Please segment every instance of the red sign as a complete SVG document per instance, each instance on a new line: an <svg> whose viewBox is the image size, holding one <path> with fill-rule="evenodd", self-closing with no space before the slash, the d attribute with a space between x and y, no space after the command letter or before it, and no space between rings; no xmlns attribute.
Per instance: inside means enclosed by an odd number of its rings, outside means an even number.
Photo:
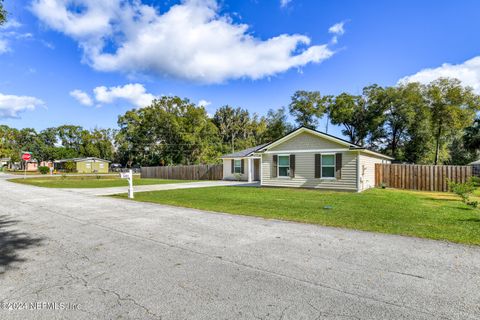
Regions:
<svg viewBox="0 0 480 320"><path fill-rule="evenodd" d="M29 153L23 153L22 156L22 160L27 161L29 161L31 158L31 154Z"/></svg>

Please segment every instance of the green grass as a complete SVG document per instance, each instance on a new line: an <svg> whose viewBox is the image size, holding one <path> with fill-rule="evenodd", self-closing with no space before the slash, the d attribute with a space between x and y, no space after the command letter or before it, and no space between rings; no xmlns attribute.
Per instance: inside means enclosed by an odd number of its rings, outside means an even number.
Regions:
<svg viewBox="0 0 480 320"><path fill-rule="evenodd" d="M100 176L69 176L63 177L59 176L51 177L25 178L27 179L19 178L9 179L8 181L42 187L53 188L100 188L113 187L128 186L128 181L125 179L121 179L116 175L108 176L110 175ZM166 184L174 183L191 182L187 180L177 180L155 179L143 179L134 177L133 182L134 186L143 185Z"/></svg>
<svg viewBox="0 0 480 320"><path fill-rule="evenodd" d="M459 243L480 245L480 209L470 209L451 194L419 192L388 189L373 189L360 193L330 192L315 190L272 188L234 187L210 187L212 188L184 189L135 193L135 200L228 213L261 217L269 219L277 219L370 231L450 241ZM325 206L332 206L332 209L324 209ZM126 195L117 195L116 197L126 197Z"/></svg>

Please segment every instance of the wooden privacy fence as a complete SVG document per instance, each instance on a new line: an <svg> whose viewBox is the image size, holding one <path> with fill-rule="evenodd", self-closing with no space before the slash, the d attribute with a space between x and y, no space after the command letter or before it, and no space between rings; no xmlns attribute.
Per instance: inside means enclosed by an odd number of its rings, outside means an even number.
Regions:
<svg viewBox="0 0 480 320"><path fill-rule="evenodd" d="M384 185L388 187L403 189L407 189L429 191L448 191L448 180L459 182L465 182L468 178L472 176L472 166L429 165L388 164L387 164L375 164L375 185L380 186Z"/></svg>
<svg viewBox="0 0 480 320"><path fill-rule="evenodd" d="M182 180L223 180L223 164L215 164L213 165L196 165L174 166L141 167L141 178L175 179Z"/></svg>

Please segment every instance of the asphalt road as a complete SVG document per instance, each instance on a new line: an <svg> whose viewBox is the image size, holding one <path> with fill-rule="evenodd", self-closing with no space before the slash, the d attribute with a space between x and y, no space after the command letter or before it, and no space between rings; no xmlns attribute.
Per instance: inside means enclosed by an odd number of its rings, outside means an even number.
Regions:
<svg viewBox="0 0 480 320"><path fill-rule="evenodd" d="M480 319L480 248L419 239L268 220L134 202L67 191L31 187L6 182L0 176L0 319Z"/></svg>

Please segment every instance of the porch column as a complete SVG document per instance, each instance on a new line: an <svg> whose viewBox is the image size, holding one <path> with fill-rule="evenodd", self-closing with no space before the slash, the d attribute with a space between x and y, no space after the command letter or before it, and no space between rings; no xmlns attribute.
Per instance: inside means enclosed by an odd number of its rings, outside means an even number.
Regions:
<svg viewBox="0 0 480 320"><path fill-rule="evenodd" d="M252 158L248 158L248 181L250 184L253 180L253 160Z"/></svg>

